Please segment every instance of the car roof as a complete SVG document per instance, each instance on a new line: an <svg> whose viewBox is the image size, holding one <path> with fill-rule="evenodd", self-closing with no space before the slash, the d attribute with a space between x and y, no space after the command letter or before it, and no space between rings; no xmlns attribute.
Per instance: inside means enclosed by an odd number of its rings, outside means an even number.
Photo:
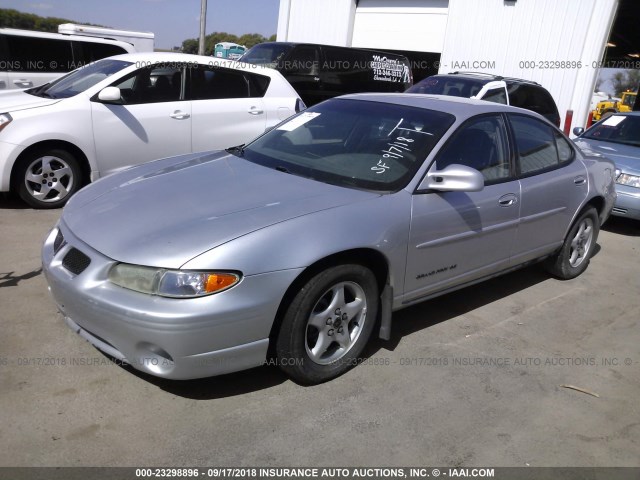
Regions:
<svg viewBox="0 0 640 480"><path fill-rule="evenodd" d="M531 80L522 79L513 77L508 77L494 74L490 73L481 72L465 71L454 71L454 72L438 74L432 76L450 76L470 78L477 80L483 81L487 82L497 80L502 80L509 84L510 83L520 83L538 86L542 86L539 83Z"/></svg>
<svg viewBox="0 0 640 480"><path fill-rule="evenodd" d="M253 71L269 77L280 77L280 73L275 70L259 65L244 63L232 60L214 57L172 52L136 52L138 53L123 54L107 58L130 62L144 66L154 67L159 64L166 64L167 67L176 66L188 66L197 63L227 68L231 69Z"/></svg>
<svg viewBox="0 0 640 480"><path fill-rule="evenodd" d="M465 118L485 113L508 112L528 115L534 117L539 118L548 122L544 117L532 111L525 109L497 103L461 97L456 97L444 95L421 94L409 93L363 93L357 94L344 95L338 98L388 103L447 112L459 118Z"/></svg>

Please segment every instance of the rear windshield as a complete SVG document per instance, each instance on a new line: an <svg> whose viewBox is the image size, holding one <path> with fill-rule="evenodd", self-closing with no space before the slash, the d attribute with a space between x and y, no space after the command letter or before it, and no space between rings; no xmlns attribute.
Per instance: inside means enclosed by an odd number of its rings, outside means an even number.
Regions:
<svg viewBox="0 0 640 480"><path fill-rule="evenodd" d="M261 65L271 68L275 68L282 59L293 49L292 45L273 43L266 43L257 45L248 50L239 60L239 61L252 64Z"/></svg>
<svg viewBox="0 0 640 480"><path fill-rule="evenodd" d="M640 146L640 116L630 115L613 115L598 123L583 134L581 138L611 142L636 146Z"/></svg>
<svg viewBox="0 0 640 480"><path fill-rule="evenodd" d="M451 76L441 76L435 75L422 80L405 91L407 93L434 94L469 98L476 95L483 87L486 81L474 79Z"/></svg>
<svg viewBox="0 0 640 480"><path fill-rule="evenodd" d="M332 99L317 105L286 121L248 145L237 153L248 160L280 171L346 187L386 192L396 191L406 186L439 140L454 122L455 117L448 113L394 104L342 99Z"/></svg>

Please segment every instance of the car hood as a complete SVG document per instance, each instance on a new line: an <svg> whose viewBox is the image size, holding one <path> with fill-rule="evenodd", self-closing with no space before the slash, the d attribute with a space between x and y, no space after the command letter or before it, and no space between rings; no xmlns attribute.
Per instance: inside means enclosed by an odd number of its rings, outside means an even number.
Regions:
<svg viewBox="0 0 640 480"><path fill-rule="evenodd" d="M61 99L52 99L44 98L28 94L23 91L12 91L10 92L4 92L0 93L0 113L9 113L22 110L50 105L59 102Z"/></svg>
<svg viewBox="0 0 640 480"><path fill-rule="evenodd" d="M640 147L590 139L578 138L575 143L583 150L594 152L604 155L615 163L616 167L626 173L632 173L640 176Z"/></svg>
<svg viewBox="0 0 640 480"><path fill-rule="evenodd" d="M205 154L191 154L152 162L105 178L83 189L72 198L63 212L62 222L80 239L101 253L120 262L168 268L179 268L197 255L251 232L300 216L379 196L379 194L335 186L273 170L223 152L214 152Z"/></svg>

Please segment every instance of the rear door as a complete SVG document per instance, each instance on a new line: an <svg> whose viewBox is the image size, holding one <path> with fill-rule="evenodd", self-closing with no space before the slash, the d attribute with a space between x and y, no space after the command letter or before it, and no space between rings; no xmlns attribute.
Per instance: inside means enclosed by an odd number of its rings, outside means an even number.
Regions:
<svg viewBox="0 0 640 480"><path fill-rule="evenodd" d="M189 83L186 96L191 100L192 124L192 148L194 152L226 148L248 142L265 131L267 124L267 115L263 98L268 84L268 78L246 72L214 66L199 65L198 69L189 69Z"/></svg>
<svg viewBox="0 0 640 480"><path fill-rule="evenodd" d="M508 114L517 152L516 159L516 166L521 185L521 218L512 259L514 265L536 258L552 251L561 244L574 215L586 197L588 189L588 180L586 167L576 157L573 147L559 131L543 121L526 115Z"/></svg>
<svg viewBox="0 0 640 480"><path fill-rule="evenodd" d="M74 68L71 44L69 40L56 39L16 35L4 35L6 62L5 85L7 89L23 89L41 85L49 82Z"/></svg>

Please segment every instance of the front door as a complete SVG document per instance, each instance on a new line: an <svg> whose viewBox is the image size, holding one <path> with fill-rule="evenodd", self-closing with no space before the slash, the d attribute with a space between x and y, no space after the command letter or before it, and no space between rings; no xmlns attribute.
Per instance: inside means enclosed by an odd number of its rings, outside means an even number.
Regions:
<svg viewBox="0 0 640 480"><path fill-rule="evenodd" d="M412 215L405 285L405 302L446 289L451 285L470 282L508 267L519 218L520 198L520 184L513 176L504 118L500 115L484 115L473 119L461 126L439 153L431 169L441 170L451 164L467 165L481 171L485 180L485 187L479 192L430 192L413 194Z"/></svg>
<svg viewBox="0 0 640 480"><path fill-rule="evenodd" d="M140 69L113 85L121 89L123 105L106 104L96 101L91 102L97 164L101 176L138 164L157 159L191 152L191 102L182 100L182 69L158 67Z"/></svg>

